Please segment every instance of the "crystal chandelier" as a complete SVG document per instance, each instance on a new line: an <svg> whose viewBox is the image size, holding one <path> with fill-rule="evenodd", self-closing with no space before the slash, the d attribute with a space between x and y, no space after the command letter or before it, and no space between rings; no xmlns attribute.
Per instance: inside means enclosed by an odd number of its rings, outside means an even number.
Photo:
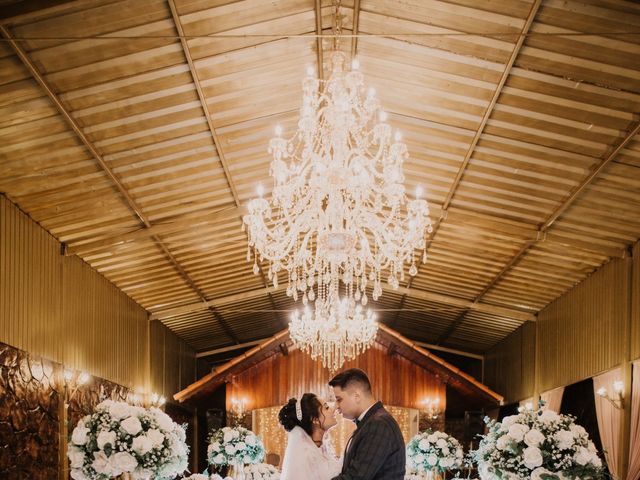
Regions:
<svg viewBox="0 0 640 480"><path fill-rule="evenodd" d="M271 202L262 197L263 191L259 186L259 197L250 201L243 225L247 227L249 240L248 261L254 253L254 273L259 273L258 259L268 261L268 277L277 289L279 272L286 271L288 282L286 293L296 301L300 296L304 304L318 299L325 311L338 301L340 287L352 314L357 303L368 304L368 285L375 301L381 295L384 276L392 289L397 289L407 267L410 275L417 275L416 250L421 251L426 262L425 235L432 231L428 205L418 188L414 200L405 195L403 163L409 154L399 132L393 134L373 90L364 88L363 76L355 60L350 70L346 68L346 55L340 51L333 51L330 58L330 75L327 81L318 80L311 68L303 82L303 100L296 134L291 138L283 138L281 127L276 127L276 136L270 141L268 150L273 156L270 172L274 182Z"/></svg>
<svg viewBox="0 0 640 480"><path fill-rule="evenodd" d="M317 300L315 313L306 306L302 314L296 311L292 315L289 330L292 341L304 352L310 354L312 359L321 361L324 367L333 372L341 368L345 361L354 358L371 346L375 339L378 329L378 325L371 310L364 313L360 305L356 306L354 312L350 311L349 301L345 299L328 305L318 306L323 303ZM323 307L328 307L328 311L320 311Z"/></svg>

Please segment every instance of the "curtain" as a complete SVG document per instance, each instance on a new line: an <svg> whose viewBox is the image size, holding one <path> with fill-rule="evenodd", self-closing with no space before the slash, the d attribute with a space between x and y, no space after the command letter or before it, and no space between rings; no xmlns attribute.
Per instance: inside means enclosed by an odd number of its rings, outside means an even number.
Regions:
<svg viewBox="0 0 640 480"><path fill-rule="evenodd" d="M600 435L608 467L611 474L614 479L619 479L619 456L620 448L619 441L622 411L614 406L610 401L602 397L596 393L600 388L605 388L610 396L614 396L613 389L614 382L621 379L621 373L620 369L615 369L593 378L597 420Z"/></svg>
<svg viewBox="0 0 640 480"><path fill-rule="evenodd" d="M564 392L565 388L561 387L542 393L541 398L545 403L547 409L560 414L560 410Z"/></svg>
<svg viewBox="0 0 640 480"><path fill-rule="evenodd" d="M521 407L525 408L527 405L528 403L534 410L536 409L536 405L533 397L529 397L519 402L519 407Z"/></svg>
<svg viewBox="0 0 640 480"><path fill-rule="evenodd" d="M640 361L636 361L633 365L633 381L631 391L632 391L630 405L626 408L631 408L631 422L630 441L629 464L627 480L640 480Z"/></svg>

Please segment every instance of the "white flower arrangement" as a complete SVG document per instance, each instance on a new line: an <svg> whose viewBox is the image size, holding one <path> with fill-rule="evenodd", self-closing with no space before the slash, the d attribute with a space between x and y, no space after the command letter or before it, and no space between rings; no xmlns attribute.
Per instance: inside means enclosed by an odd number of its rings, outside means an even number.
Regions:
<svg viewBox="0 0 640 480"><path fill-rule="evenodd" d="M490 421L486 418L489 430L480 443L479 449L472 454L478 465L480 477L484 480L494 479L513 480L583 480L604 478L604 471L597 451L584 428L576 424L573 417L558 414L544 408L537 411L525 410L518 414L504 418L502 422Z"/></svg>
<svg viewBox="0 0 640 480"><path fill-rule="evenodd" d="M265 451L262 441L251 431L242 427L225 427L212 433L209 438L208 455L209 464L218 467L233 465L239 465L256 464L261 462L265 455Z"/></svg>
<svg viewBox="0 0 640 480"><path fill-rule="evenodd" d="M457 439L443 432L436 431L436 432L427 431L418 434L413 437L408 444L406 449L407 453L407 466L409 470L418 474L422 472L435 471L442 473L446 471L461 469L464 459L464 453L462 447Z"/></svg>
<svg viewBox="0 0 640 480"><path fill-rule="evenodd" d="M254 464L248 465L244 467L245 479L248 480L280 480L280 472L273 466L269 464L263 463Z"/></svg>
<svg viewBox="0 0 640 480"><path fill-rule="evenodd" d="M67 452L70 463L71 478L75 480L105 480L116 477L124 473L129 473L135 479L171 479L186 470L188 459L188 447L185 442L185 427L177 424L168 415L156 408L147 409L109 400L105 400L97 406L94 414L86 416L78 422L72 433Z"/></svg>

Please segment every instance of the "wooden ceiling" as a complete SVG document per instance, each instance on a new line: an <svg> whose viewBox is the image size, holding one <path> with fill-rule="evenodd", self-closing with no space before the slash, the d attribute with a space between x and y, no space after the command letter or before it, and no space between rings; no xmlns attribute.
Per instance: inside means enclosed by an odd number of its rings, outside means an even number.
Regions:
<svg viewBox="0 0 640 480"><path fill-rule="evenodd" d="M78 255L201 352L270 336L283 328L294 305L281 289L270 289L263 275L254 276L246 259L246 237L240 228L243 205L254 196L258 180L269 184L267 144L277 122L292 132L301 98L301 80L308 65L324 64L331 46L332 5L330 0L89 0L48 2L8 2L0 11L0 191L67 246L67 255ZM612 257L624 257L640 233L640 4L621 0L343 0L343 49L358 55L367 84L375 87L394 127L402 130L412 156L405 166L408 187L425 186L436 230L429 242L429 259L414 279L395 292L386 290L376 306L382 321L412 339L483 353Z"/></svg>

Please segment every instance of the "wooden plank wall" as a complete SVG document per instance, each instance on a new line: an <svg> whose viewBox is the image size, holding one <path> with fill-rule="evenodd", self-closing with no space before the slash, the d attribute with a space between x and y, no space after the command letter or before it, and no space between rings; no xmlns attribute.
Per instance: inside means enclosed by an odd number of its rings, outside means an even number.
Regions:
<svg viewBox="0 0 640 480"><path fill-rule="evenodd" d="M640 242L634 246L633 253L633 266L631 292L631 299L632 303L631 308L632 313L631 322L631 359L640 359Z"/></svg>
<svg viewBox="0 0 640 480"><path fill-rule="evenodd" d="M617 366L625 361L626 346L625 342L629 339L628 327L631 289L630 280L631 259L614 259L539 313L538 327L539 391L543 392L554 388L571 384Z"/></svg>
<svg viewBox="0 0 640 480"><path fill-rule="evenodd" d="M640 242L633 247L633 258L614 259L541 311L537 322L526 333L520 329L501 342L488 352L485 365L485 380L488 385L505 396L507 402L518 401L528 397L557 387L569 385L627 362L626 354L629 350L631 360L640 358ZM538 386L533 380L534 358L538 359ZM538 336L538 353L537 358L533 353L536 331Z"/></svg>
<svg viewBox="0 0 640 480"><path fill-rule="evenodd" d="M171 399L175 393L188 386L196 380L196 361L195 350L189 346L186 342L178 337L159 321L151 321L150 327L151 391L164 395L167 399Z"/></svg>
<svg viewBox="0 0 640 480"><path fill-rule="evenodd" d="M313 392L324 398L328 397L330 389L328 383L332 375L317 362L299 350L293 350L286 356L276 355L236 376L227 387L227 408L231 407L231 398L246 398L248 408L253 409L283 405L291 397L297 397L306 392ZM345 363L344 368L356 367L365 370L370 378L375 396L387 405L411 408L421 408L420 401L426 398L439 398L441 407L446 408L445 385L432 374L409 361L396 355L391 357L381 346L375 345L353 361Z"/></svg>
<svg viewBox="0 0 640 480"><path fill-rule="evenodd" d="M60 244L49 234L14 205L5 196L0 195L0 341L40 356L138 390L145 390L148 385L148 329L147 312L77 257L65 257L60 254Z"/></svg>
<svg viewBox="0 0 640 480"><path fill-rule="evenodd" d="M535 342L536 326L534 322L527 322L488 352L485 357L485 383L495 391L504 395L506 403L517 402L533 396L535 387Z"/></svg>

